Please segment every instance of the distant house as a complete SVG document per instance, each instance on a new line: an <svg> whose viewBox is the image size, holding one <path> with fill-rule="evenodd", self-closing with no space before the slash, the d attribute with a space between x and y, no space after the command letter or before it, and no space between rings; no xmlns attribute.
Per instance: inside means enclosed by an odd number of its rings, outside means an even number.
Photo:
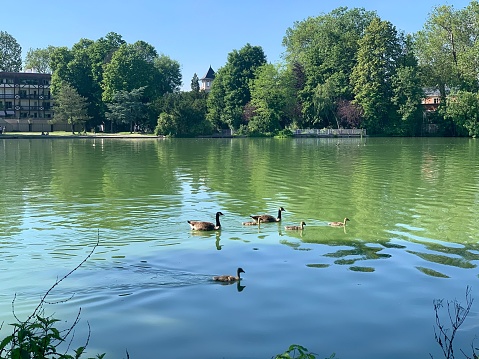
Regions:
<svg viewBox="0 0 479 359"><path fill-rule="evenodd" d="M214 81L215 77L215 73L211 66L210 66L206 74L203 78L199 79L201 80L200 90L207 92L209 92L211 89L212 82Z"/></svg>
<svg viewBox="0 0 479 359"><path fill-rule="evenodd" d="M427 89L425 92L425 97L422 99L421 104L423 105L423 109L425 113L435 112L439 106L441 101L441 96L439 90L431 90Z"/></svg>

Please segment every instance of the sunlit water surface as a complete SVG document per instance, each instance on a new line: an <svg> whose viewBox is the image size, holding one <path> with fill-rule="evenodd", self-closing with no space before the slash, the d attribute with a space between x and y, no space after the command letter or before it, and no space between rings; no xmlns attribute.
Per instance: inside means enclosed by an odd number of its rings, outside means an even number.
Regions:
<svg viewBox="0 0 479 359"><path fill-rule="evenodd" d="M5 337L16 314L22 320L30 314L48 288L95 250L85 263L51 292L44 313L62 319L61 326L71 325L81 307L81 319L76 328L74 345L82 345L92 329L87 354L106 352L108 358L144 358L271 358L295 342L324 358L334 353L341 358L439 358L442 354L434 339L433 299L458 300L463 303L467 286L472 287L472 297L479 298L478 263L479 164L477 139L391 139L367 138L363 139L272 139L73 140L69 139L0 140L0 256L0 302L4 324L0 333ZM476 302L454 342L466 351L479 331L479 310ZM187 219L214 221L216 211L223 211L221 232L195 233L189 230ZM281 222L245 227L242 222L250 220L249 215L263 213L276 214L279 206L286 208ZM246 271L240 285L222 285L210 281L214 274L234 274L239 265ZM302 232L285 232L284 225L298 224L305 220L306 226ZM328 221L335 221L350 218L345 229L328 227Z"/></svg>

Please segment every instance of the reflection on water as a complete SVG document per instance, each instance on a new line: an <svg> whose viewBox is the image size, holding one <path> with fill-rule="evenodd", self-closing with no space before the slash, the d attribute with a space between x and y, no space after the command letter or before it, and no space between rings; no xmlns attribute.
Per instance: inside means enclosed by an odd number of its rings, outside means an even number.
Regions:
<svg viewBox="0 0 479 359"><path fill-rule="evenodd" d="M0 171L4 180L0 189L0 245L3 312L8 312L11 298L16 292L33 297L50 286L52 279L68 271L85 256L99 231L101 243L89 261L57 290L60 298L75 292L71 305L85 304L103 335L132 325L139 334L131 346L137 348L137 357L152 357L151 348L161 346L167 357L189 357L193 348L204 357L227 357L234 352L240 357L269 357L278 351L278 343L291 344L294 332L310 350L321 344L323 349L353 358L359 345L364 358L382 358L394 347L397 358L414 356L427 340L427 329L412 321L428 318L433 297L448 295L478 279L479 250L476 215L479 211L479 185L478 142L470 139L363 139L326 139L173 139L136 141L96 140L0 140ZM248 282L224 287L211 284L211 274L239 265L248 265ZM199 232L189 230L188 218L213 218L216 211L223 211L221 231ZM280 223L262 223L258 226L241 225L253 213L276 213L280 205L286 208ZM350 218L346 227L334 228L327 225L330 219ZM285 231L284 226L303 222L308 224L303 231ZM391 300L400 296L406 309L385 307ZM222 313L235 313L235 327L226 324ZM114 337L126 342L133 340L130 334L116 331ZM410 352L401 352L396 342L410 342ZM397 334L388 336L389 323L397 323ZM228 338L241 337L253 344L245 346ZM105 342L103 351L115 352L115 343ZM219 345L211 345L210 336L219 337ZM344 337L354 344L344 346ZM281 330L288 323L288 334ZM255 346L257 336L263 341Z"/></svg>

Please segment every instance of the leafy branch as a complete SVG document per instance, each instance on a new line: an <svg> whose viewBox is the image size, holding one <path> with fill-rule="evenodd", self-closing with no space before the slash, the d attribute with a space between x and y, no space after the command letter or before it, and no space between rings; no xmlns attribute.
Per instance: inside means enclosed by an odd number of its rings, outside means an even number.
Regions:
<svg viewBox="0 0 479 359"><path fill-rule="evenodd" d="M99 235L96 243L84 259L75 267L61 278L57 279L55 283L47 290L36 307L30 315L25 321L20 320L15 313L15 306L16 294L12 302L12 308L13 314L17 322L11 324L14 328L12 334L4 338L0 343L0 359L25 359L29 358L38 359L77 359L82 356L89 342L90 336L90 326L88 322L88 335L84 345L74 350L74 355L67 354L74 337L73 330L80 320L81 308L79 309L76 317L71 326L64 330L59 330L54 326L59 320L44 314L44 306L47 302L47 298L56 287L84 264L92 255L99 244ZM60 345L66 342L69 337L69 341L65 353L58 353L57 350ZM104 358L105 354L98 354L96 358ZM53 302L53 304L68 301L66 300Z"/></svg>

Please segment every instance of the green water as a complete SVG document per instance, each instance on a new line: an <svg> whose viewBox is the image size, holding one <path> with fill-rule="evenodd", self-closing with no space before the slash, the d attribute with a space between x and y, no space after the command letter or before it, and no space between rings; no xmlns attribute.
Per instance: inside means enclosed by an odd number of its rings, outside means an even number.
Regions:
<svg viewBox="0 0 479 359"><path fill-rule="evenodd" d="M296 342L325 358L334 352L341 358L370 358L441 357L434 339L433 298L463 299L467 285L472 286L472 296L477 298L479 248L477 230L479 203L479 142L473 139L159 139L140 140L94 139L51 139L0 140L0 255L1 307L5 323L12 322L12 297L17 316L26 316L53 282L77 265L90 251L99 237L100 244L90 259L52 293L54 303L46 308L63 319L73 321L79 306L83 309L75 340L86 338L88 320L92 329L88 353L107 352L107 357L124 358L126 348L132 358L269 358ZM479 329L479 310L474 306L455 342L467 350ZM197 233L190 231L187 219L214 221L216 211L223 211L221 232ZM280 205L284 207L282 222L243 227L251 214L269 213L275 216ZM214 284L210 279L213 274L233 274L239 265L246 271L240 286ZM296 232L284 231L284 225L296 225L306 221L305 230ZM345 228L331 228L327 222L350 219Z"/></svg>

